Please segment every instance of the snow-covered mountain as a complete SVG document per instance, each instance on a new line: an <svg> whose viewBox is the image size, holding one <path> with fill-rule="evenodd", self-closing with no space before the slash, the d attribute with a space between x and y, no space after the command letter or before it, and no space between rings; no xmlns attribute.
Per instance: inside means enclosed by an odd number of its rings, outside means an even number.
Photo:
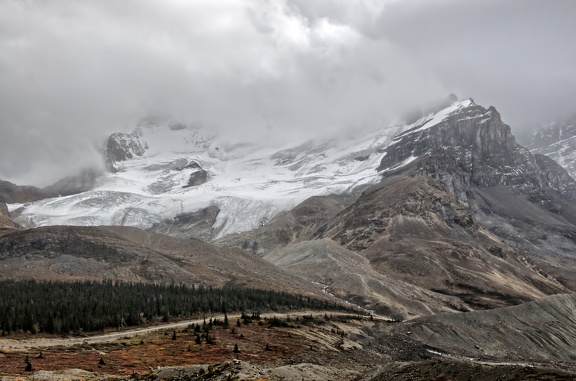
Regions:
<svg viewBox="0 0 576 381"><path fill-rule="evenodd" d="M525 139L525 146L534 153L542 154L548 156L553 159L566 169L573 178L576 178L576 116L561 122L555 122L535 132Z"/></svg>
<svg viewBox="0 0 576 381"><path fill-rule="evenodd" d="M394 136L408 129L424 129L441 122L446 118L475 105L471 100L463 100L422 118L410 125L396 123L371 133L352 133L337 138L308 141L271 147L264 142L239 142L229 143L209 129L181 123L153 120L140 125L129 134L119 133L111 135L106 148L107 163L111 171L102 178L98 186L89 191L69 196L47 199L29 203L8 205L22 226L70 225L123 225L147 228L178 215L216 206L219 210L212 229L212 239L231 233L250 230L264 224L272 217L280 212L288 210L309 197L319 195L349 193L360 186L378 182L382 176L377 170L382 160L384 150L391 142Z"/></svg>

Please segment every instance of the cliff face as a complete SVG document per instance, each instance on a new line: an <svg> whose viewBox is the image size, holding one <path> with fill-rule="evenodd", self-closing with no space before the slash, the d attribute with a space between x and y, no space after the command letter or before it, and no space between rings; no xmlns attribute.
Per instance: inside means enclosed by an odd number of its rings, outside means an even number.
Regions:
<svg viewBox="0 0 576 381"><path fill-rule="evenodd" d="M494 107L485 108L468 101L460 102L460 106L448 114L438 123L427 127L430 121L424 120L415 127L398 136L387 149L379 167L385 177L400 173L424 175L439 179L457 191L464 191L463 187L478 187L509 186L521 189L545 188L557 191L570 197L575 197L576 183L563 168L551 160L535 155L517 143L508 125L502 122L500 114Z"/></svg>
<svg viewBox="0 0 576 381"><path fill-rule="evenodd" d="M1 202L0 203L0 229L13 229L18 228L18 225L12 220L9 212L7 208L5 203Z"/></svg>
<svg viewBox="0 0 576 381"><path fill-rule="evenodd" d="M139 137L135 134L117 133L113 133L109 138L105 149L106 163L108 169L115 172L115 163L128 160L138 156L142 156L148 147L140 141Z"/></svg>

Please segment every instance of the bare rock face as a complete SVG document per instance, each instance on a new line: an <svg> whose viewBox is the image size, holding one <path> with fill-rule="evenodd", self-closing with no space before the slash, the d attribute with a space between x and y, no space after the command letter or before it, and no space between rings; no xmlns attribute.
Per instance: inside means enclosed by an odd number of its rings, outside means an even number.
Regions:
<svg viewBox="0 0 576 381"><path fill-rule="evenodd" d="M441 122L429 128L415 127L398 136L388 148L379 168L386 177L397 173L424 175L439 179L453 187L456 193L465 192L464 187L477 187L510 186L522 189L546 188L574 197L576 190L576 182L560 167L543 158L537 158L526 149L518 144L511 132L510 127L502 122L500 115L494 107L484 108L471 102L469 106L449 115Z"/></svg>
<svg viewBox="0 0 576 381"><path fill-rule="evenodd" d="M192 212L177 214L174 218L165 220L152 226L149 230L157 233L166 234L173 237L189 239L190 238L200 239L204 241L210 241L213 234L213 226L220 211L215 205Z"/></svg>
<svg viewBox="0 0 576 381"><path fill-rule="evenodd" d="M13 229L18 228L18 225L12 220L6 204L2 202L0 202L0 229Z"/></svg>
<svg viewBox="0 0 576 381"><path fill-rule="evenodd" d="M185 188L197 186L203 184L207 182L208 176L208 175L207 171L203 169L200 169L190 174L188 182L184 187Z"/></svg>
<svg viewBox="0 0 576 381"><path fill-rule="evenodd" d="M139 138L136 134L114 133L109 138L105 150L107 168L114 170L114 164L121 161L125 161L132 158L142 156L148 148L146 144L142 144Z"/></svg>
<svg viewBox="0 0 576 381"><path fill-rule="evenodd" d="M512 207L524 211L533 208L532 215L527 214L507 215L504 209L509 200L502 204L491 204L489 209L504 221L496 220L494 214L479 221L476 204L467 205L459 202L446 186L441 182L426 176L393 176L365 191L356 202L333 218L318 230L317 237L324 239L329 238L349 250L359 253L369 260L372 270L389 277L441 295L456 297L470 309L494 308L520 303L550 294L569 291L572 286L565 282L570 276L556 271L553 276L548 276L547 271L554 272L551 267L545 268L530 260L531 254L517 248L533 244L525 241L532 238L526 231L536 234L544 234L528 224L517 227L524 231L514 232L514 236L522 236L524 240L509 244L499 237L500 231L488 231L492 226L492 218L495 226L506 226L506 231L514 229L503 224L508 220L541 218L540 225L545 222L553 226L560 223L561 218L553 219L548 212L534 205L523 196L509 194L505 188L495 199L509 197L518 203ZM546 260L560 267L562 262L559 258L550 256ZM576 247L569 240L563 239L561 244ZM574 259L566 259L566 264L575 263ZM566 228L573 232L574 226L567 224ZM477 198L488 198L483 194L478 194ZM483 221L490 221L489 226L484 226Z"/></svg>

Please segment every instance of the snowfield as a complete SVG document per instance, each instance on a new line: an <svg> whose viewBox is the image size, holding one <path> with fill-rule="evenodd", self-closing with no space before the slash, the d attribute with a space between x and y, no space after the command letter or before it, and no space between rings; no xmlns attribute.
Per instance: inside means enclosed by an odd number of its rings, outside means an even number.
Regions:
<svg viewBox="0 0 576 381"><path fill-rule="evenodd" d="M153 224L185 212L191 212L214 205L220 209L214 228L217 238L231 233L251 230L265 223L276 214L290 209L311 196L348 193L359 186L378 182L381 175L376 171L386 148L397 134L407 130L428 128L440 122L450 114L470 105L470 101L461 101L433 115L426 116L410 126L395 124L371 133L356 137L310 141L281 147L273 147L246 142L232 145L224 143L212 132L191 125L156 123L137 127L130 135L123 134L122 140L133 140L143 148L143 154L114 164L118 172L105 174L98 187L90 191L70 196L41 200L34 203L9 205L11 212L16 212L16 221L26 227L53 225L120 225L150 228ZM187 187L191 175L200 170L198 166L207 172L206 183Z"/></svg>

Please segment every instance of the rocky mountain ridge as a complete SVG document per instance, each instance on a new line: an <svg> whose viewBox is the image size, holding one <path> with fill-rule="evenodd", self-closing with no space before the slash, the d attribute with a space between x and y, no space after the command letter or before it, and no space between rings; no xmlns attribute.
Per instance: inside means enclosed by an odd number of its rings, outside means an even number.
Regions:
<svg viewBox="0 0 576 381"><path fill-rule="evenodd" d="M522 143L535 154L545 155L549 157L565 168L572 177L576 177L576 116L559 122L555 122L541 129L535 131L522 137Z"/></svg>
<svg viewBox="0 0 576 381"><path fill-rule="evenodd" d="M385 150L379 168L383 181L364 190L358 198L336 208L329 197L319 202L304 203L293 211L275 218L267 225L251 232L222 238L216 244L248 248L289 272L325 285L328 291L379 311L402 311L403 318L431 313L418 307L420 301L436 312L442 309L462 310L492 308L521 303L548 295L575 289L572 272L576 259L571 253L576 247L572 238L575 231L574 180L552 160L544 156L534 155L518 144L496 110L475 105L472 100L465 100L419 120L411 128L396 136ZM383 291L384 277L429 293L423 300L420 291L412 291L412 303L401 302L403 291L393 295ZM362 268L353 270L344 258L356 257ZM305 210L316 210L294 221L293 214ZM358 281L344 274L363 273Z"/></svg>
<svg viewBox="0 0 576 381"><path fill-rule="evenodd" d="M557 191L572 198L576 195L576 183L564 169L553 161L539 154L532 155L527 149L519 145L511 132L510 127L502 122L501 116L494 107L485 108L477 105L471 99L456 104L444 112L446 116L442 120L425 118L417 123L414 127L395 137L393 141L386 149L379 167L385 177L397 173L411 173L440 179L461 195L464 187L478 187L511 186L524 189L544 188Z"/></svg>

